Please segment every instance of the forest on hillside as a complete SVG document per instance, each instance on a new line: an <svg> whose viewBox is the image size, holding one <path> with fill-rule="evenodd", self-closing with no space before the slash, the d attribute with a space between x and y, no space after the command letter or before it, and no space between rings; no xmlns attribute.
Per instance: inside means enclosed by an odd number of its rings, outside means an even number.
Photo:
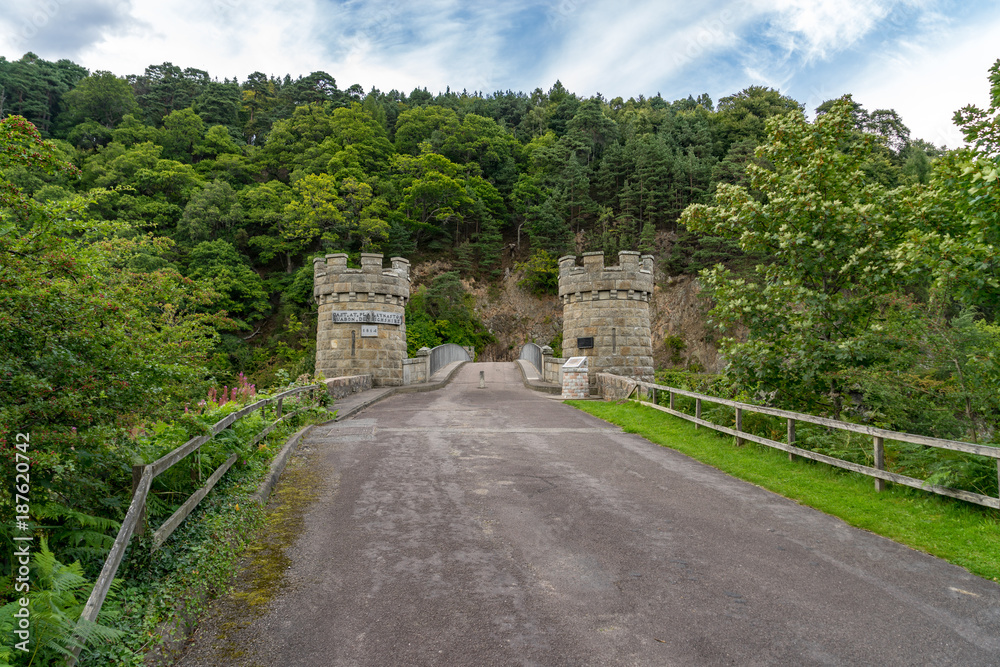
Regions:
<svg viewBox="0 0 1000 667"><path fill-rule="evenodd" d="M698 275L729 369L712 387L732 397L923 434L996 444L1000 419L1000 260L1000 61L989 71L990 108L964 107L955 117L969 144L949 151L913 136L893 109L866 110L849 97L822 103L811 121L801 103L770 88L752 86L716 101L707 97L583 98L556 82L546 91L480 93L342 89L327 72L281 78L254 72L241 82L165 62L125 78L30 54L0 62L0 441L5 460L14 462L14 434L31 431L34 488L45 489L52 550L80 560L90 577L102 559L100 538L82 548L62 526L85 526L108 535L128 504L131 464L147 455L150 434L197 428L183 421L221 387L278 387L314 372L315 308L312 301L312 258L330 252L379 252L420 260L445 259L453 269L415 287L407 318L410 348L455 341L482 349L491 341L469 304L461 280L493 281L511 270L531 292L553 293L559 255L589 251L654 251L659 276ZM981 463L923 463L937 480L996 495L996 471ZM0 596L12 599L12 579L0 573ZM0 476L6 492L14 484L12 463ZM6 517L12 500L0 494Z"/></svg>

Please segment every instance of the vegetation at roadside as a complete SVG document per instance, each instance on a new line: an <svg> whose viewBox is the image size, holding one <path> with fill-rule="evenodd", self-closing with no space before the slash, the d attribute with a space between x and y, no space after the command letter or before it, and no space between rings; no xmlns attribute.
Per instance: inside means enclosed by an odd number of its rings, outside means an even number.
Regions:
<svg viewBox="0 0 1000 667"><path fill-rule="evenodd" d="M635 433L659 445L673 449L734 476L844 520L849 524L875 533L956 564L980 576L1000 582L1000 515L997 511L891 484L882 492L875 492L872 478L807 460L789 461L786 453L749 442L738 448L733 438L705 429L695 429L694 424L631 402L621 403L584 401L566 401L570 405L622 427L626 432Z"/></svg>
<svg viewBox="0 0 1000 667"><path fill-rule="evenodd" d="M133 539L79 665L143 665L143 654L175 639L169 634L194 617L229 583L232 569L263 520L263 510L251 498L268 471L271 459L293 432L309 422L329 420L330 414L326 407L303 403L300 408L297 401L285 401L286 418L265 440L251 448L251 440L274 418L273 409L269 421L256 412L243 418L154 480L146 507L148 528L143 536ZM69 518L76 522L60 527L41 520L31 528L44 544L32 557L32 587L28 595L32 612L32 652L13 652L5 644L0 651L0 665L54 664L71 646L77 620L119 524L76 512L45 510L49 519ZM158 421L137 437L141 445L140 461L151 462L257 398L244 386L223 392L213 389L205 400L173 421ZM236 463L161 548L152 551L152 533L232 452L241 455ZM0 608L0 630L10 635L19 605L13 601ZM49 542L60 546L58 555L47 549ZM0 581L6 588L12 582L6 577Z"/></svg>

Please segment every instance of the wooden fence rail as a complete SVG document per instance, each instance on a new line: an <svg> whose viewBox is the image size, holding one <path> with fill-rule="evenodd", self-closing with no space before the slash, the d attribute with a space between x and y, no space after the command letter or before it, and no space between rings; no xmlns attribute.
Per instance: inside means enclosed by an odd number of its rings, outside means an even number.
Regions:
<svg viewBox="0 0 1000 667"><path fill-rule="evenodd" d="M1000 510L1000 498L928 483L922 480L884 470L884 442L889 440L969 453L996 459L998 484L1000 486L1000 447L989 446L899 432L779 409L742 403L667 386L612 376L619 382L624 381L634 385L627 393L627 399L635 395L640 403L669 414L735 437L738 443L747 440L788 452L790 459L799 456L874 477L876 490L883 491L885 480ZM874 467L858 464L796 447L795 422L810 423L871 436ZM743 412L751 412L779 417L786 419L787 442L780 442L746 432L742 428ZM702 402L708 402L735 408L735 428L730 428L702 419ZM674 408L674 395L695 398L695 417ZM670 408L659 405L656 397L659 392L668 392Z"/></svg>
<svg viewBox="0 0 1000 667"><path fill-rule="evenodd" d="M88 633L86 628L95 622L125 553L126 548L134 535L142 533L146 501L151 489L152 480L179 462L240 419L259 409L263 417L268 405L275 404L277 419L261 431L250 445L258 443L280 423L296 413L283 414L283 400L309 391L314 400L317 391L326 391L325 385L309 385L295 388L256 402L228 415L211 427L208 435L195 437L152 463L133 467L133 497L117 536L78 622L75 645L71 650L72 656L67 659L67 667L73 667L85 644ZM238 454L232 453L226 461L214 471L205 484L191 495L185 503L153 533L153 550L159 548L238 459Z"/></svg>

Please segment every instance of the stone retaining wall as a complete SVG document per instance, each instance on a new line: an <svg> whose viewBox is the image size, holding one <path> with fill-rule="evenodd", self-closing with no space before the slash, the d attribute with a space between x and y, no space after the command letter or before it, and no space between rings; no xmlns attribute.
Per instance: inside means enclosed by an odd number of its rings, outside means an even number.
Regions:
<svg viewBox="0 0 1000 667"><path fill-rule="evenodd" d="M596 383L599 395L606 400L624 400L634 391L636 384L635 380L628 378L608 373L596 373Z"/></svg>
<svg viewBox="0 0 1000 667"><path fill-rule="evenodd" d="M340 399L355 393L367 390L372 388L372 382L373 378L371 374L365 374L363 375L345 376L333 378L325 380L328 394L332 399Z"/></svg>

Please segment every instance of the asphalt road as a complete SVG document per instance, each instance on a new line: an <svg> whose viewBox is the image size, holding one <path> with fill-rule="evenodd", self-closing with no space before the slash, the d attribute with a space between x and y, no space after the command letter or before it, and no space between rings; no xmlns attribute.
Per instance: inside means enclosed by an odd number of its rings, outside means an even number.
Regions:
<svg viewBox="0 0 1000 667"><path fill-rule="evenodd" d="M251 611L241 590L217 604L179 665L186 666L654 665L1000 665L1000 586L717 471L524 388L514 364L468 364L445 390L392 397L341 423L313 430L279 487L312 479L313 492L298 500L302 532L282 554L288 561L273 598ZM487 388L478 389L479 370L485 370ZM252 574L243 573L241 587L251 586Z"/></svg>

